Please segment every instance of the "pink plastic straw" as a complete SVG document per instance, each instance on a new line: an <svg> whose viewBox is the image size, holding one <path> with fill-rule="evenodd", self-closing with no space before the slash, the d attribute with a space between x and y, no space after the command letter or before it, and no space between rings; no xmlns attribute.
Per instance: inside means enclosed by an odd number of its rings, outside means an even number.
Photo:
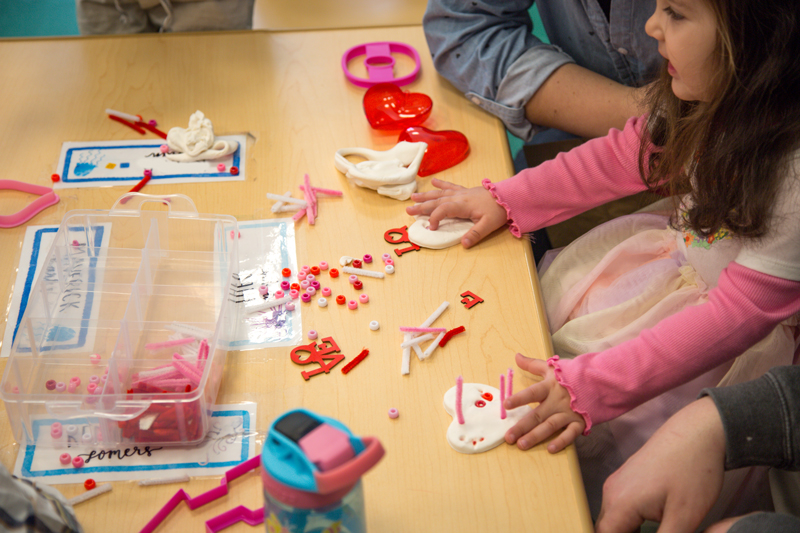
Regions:
<svg viewBox="0 0 800 533"><path fill-rule="evenodd" d="M463 425L465 422L462 409L462 398L463 380L462 376L458 376L456 383L456 411L459 424Z"/></svg>
<svg viewBox="0 0 800 533"><path fill-rule="evenodd" d="M206 533L217 533L241 521L246 523L251 526L255 526L263 523L264 519L264 507L253 510L241 505L206 521Z"/></svg>
<svg viewBox="0 0 800 533"><path fill-rule="evenodd" d="M508 371L507 393L507 397L509 397L514 394L513 393L513 369L509 368Z"/></svg>
<svg viewBox="0 0 800 533"><path fill-rule="evenodd" d="M506 411L504 405L504 401L506 397L505 394L505 375L501 374L500 377L500 415L501 419L506 419Z"/></svg>
<svg viewBox="0 0 800 533"><path fill-rule="evenodd" d="M167 347L171 347L194 343L195 339L188 336L188 338L170 340L162 342L154 343L149 343L144 346L148 350L155 350Z"/></svg>
<svg viewBox="0 0 800 533"><path fill-rule="evenodd" d="M426 333L436 333L447 332L446 328L439 328L417 327L400 327L400 331L403 332Z"/></svg>

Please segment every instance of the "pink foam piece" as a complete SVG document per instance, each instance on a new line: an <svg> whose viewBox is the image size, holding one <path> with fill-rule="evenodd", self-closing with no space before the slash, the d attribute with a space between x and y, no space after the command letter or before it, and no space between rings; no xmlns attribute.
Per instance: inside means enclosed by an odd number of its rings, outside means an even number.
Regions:
<svg viewBox="0 0 800 533"><path fill-rule="evenodd" d="M298 441L298 445L304 452L309 461L316 465L320 471L324 472L339 466L354 457L355 453L349 441L348 435L342 431L328 424L321 424Z"/></svg>
<svg viewBox="0 0 800 533"><path fill-rule="evenodd" d="M241 521L246 523L251 526L255 526L263 523L264 519L264 507L254 510L241 505L206 521L206 533L216 533Z"/></svg>
<svg viewBox="0 0 800 533"><path fill-rule="evenodd" d="M177 506L181 501L185 501L191 510L195 509L228 494L228 484L239 477L259 467L261 463L261 458L259 454L250 459L241 463L227 471L221 479L220 486L214 488L193 498L182 489L178 490L156 514L140 531L140 533L152 533Z"/></svg>

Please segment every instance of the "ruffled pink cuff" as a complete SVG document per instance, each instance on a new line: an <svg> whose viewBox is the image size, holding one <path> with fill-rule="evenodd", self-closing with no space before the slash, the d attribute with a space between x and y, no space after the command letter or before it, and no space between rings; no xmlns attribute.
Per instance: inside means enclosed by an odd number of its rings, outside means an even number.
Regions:
<svg viewBox="0 0 800 533"><path fill-rule="evenodd" d="M489 191L498 204L504 208L507 215L507 219L510 223L509 228L510 231L515 237L520 238L522 233L518 225L512 219L509 206L503 201L499 197L496 190L496 186L487 178L481 181L481 183L484 188Z"/></svg>
<svg viewBox="0 0 800 533"><path fill-rule="evenodd" d="M576 397L572 388L565 380L562 370L558 364L559 360L559 355L555 355L547 360L548 365L554 369L556 381L568 391L571 399L570 402L570 408L576 413L582 416L586 425L583 435L585 436L589 434L592 426L592 422L588 413L578 407Z"/></svg>

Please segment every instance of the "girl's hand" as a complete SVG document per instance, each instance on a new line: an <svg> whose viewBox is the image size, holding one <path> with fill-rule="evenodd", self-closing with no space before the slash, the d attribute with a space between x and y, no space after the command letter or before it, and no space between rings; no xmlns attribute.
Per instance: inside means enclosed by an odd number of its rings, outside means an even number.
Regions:
<svg viewBox="0 0 800 533"><path fill-rule="evenodd" d="M516 443L520 449L526 450L543 441L560 430L565 430L548 445L548 452L555 453L562 450L582 434L586 426L584 418L570 409L570 393L556 381L554 370L545 361L528 358L518 353L515 358L519 368L543 377L543 380L507 398L504 403L505 408L510 410L526 404L539 402L538 406L525 416L505 434L505 440L510 444Z"/></svg>
<svg viewBox="0 0 800 533"><path fill-rule="evenodd" d="M475 224L471 230L466 233L461 242L465 249L474 245L507 222L507 214L505 208L498 204L489 191L481 187L477 187L468 189L458 185L432 178L431 184L440 189L421 193L415 193L410 197L417 203L405 209L409 215L429 215L430 230L436 230L441 220L445 218L459 218L472 220Z"/></svg>

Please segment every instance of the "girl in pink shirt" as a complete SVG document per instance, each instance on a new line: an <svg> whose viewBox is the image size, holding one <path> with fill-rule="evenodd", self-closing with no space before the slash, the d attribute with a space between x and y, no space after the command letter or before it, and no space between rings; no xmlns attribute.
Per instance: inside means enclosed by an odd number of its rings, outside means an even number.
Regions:
<svg viewBox="0 0 800 533"><path fill-rule="evenodd" d="M556 355L546 362L516 354L517 365L544 379L505 400L507 409L530 403L540 404L506 434L506 440L525 450L555 435L547 447L553 454L575 441L593 516L599 511L602 482L664 422L708 386L722 386L753 379L773 366L793 364L798 354L800 295L800 21L795 0L657 0L656 10L645 26L666 60L659 80L651 86L648 115L630 119L625 127L506 180L470 189L433 179L438 190L415 194L407 213L429 215L432 230L445 217L471 218L476 225L461 241L467 249L507 222L515 236L557 223L597 205L651 188L665 188L674 194L657 208L615 219L582 236L560 252L541 275L541 286ZM759 505L752 489L765 479L746 469L729 473L727 497L723 496L707 519L746 512Z"/></svg>

